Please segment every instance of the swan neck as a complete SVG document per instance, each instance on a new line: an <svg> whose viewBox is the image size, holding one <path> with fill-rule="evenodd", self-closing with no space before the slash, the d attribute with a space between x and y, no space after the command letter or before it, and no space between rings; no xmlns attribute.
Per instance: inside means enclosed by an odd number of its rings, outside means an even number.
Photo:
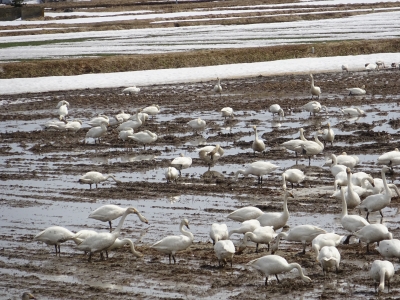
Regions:
<svg viewBox="0 0 400 300"><path fill-rule="evenodd" d="M282 175L282 184L284 189L286 189L286 176L284 172ZM287 198L286 194L286 192L285 194L284 203L286 198Z"/></svg>
<svg viewBox="0 0 400 300"><path fill-rule="evenodd" d="M305 276L301 267L298 263L291 263L290 265L289 263L289 268L287 269L291 270L295 268L298 270L300 277L304 280L309 277Z"/></svg>
<svg viewBox="0 0 400 300"><path fill-rule="evenodd" d="M194 239L192 238L194 238L192 233L184 229L184 225L183 222L180 226L180 232L184 235L188 237L192 240Z"/></svg>
<svg viewBox="0 0 400 300"><path fill-rule="evenodd" d="M120 232L120 231L125 220L127 216L127 215L131 213L129 210L126 210L122 216L122 217L119 222L117 227L116 228L116 229L111 233L117 237L119 236Z"/></svg>
<svg viewBox="0 0 400 300"><path fill-rule="evenodd" d="M127 239L125 243L126 244L128 243L130 246L131 251L135 256L140 257L142 256L140 252L136 251L135 246L134 248L134 244L131 240Z"/></svg>
<svg viewBox="0 0 400 300"><path fill-rule="evenodd" d="M333 163L332 162L333 167L335 165L337 165L337 158L335 154L331 154L332 161Z"/></svg>
<svg viewBox="0 0 400 300"><path fill-rule="evenodd" d="M382 176L382 179L386 194L388 195L392 195L390 193L390 190L387 183L386 178L385 172L383 168L381 172Z"/></svg>
<svg viewBox="0 0 400 300"><path fill-rule="evenodd" d="M347 209L347 203L345 197L344 191L342 188L340 192L341 193L342 203L342 217L347 215L348 214Z"/></svg>
<svg viewBox="0 0 400 300"><path fill-rule="evenodd" d="M284 195L283 209L283 213L288 214L289 214L287 203L287 201L288 197L286 191Z"/></svg>

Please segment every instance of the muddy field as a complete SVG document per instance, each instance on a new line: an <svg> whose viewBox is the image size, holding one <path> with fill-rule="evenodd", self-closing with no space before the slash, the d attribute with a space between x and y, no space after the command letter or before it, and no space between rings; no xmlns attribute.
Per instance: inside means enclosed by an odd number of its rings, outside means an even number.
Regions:
<svg viewBox="0 0 400 300"><path fill-rule="evenodd" d="M212 92L213 81L179 85L143 87L138 95L124 96L121 89L74 90L63 92L0 96L0 167L1 234L0 245L0 299L18 299L24 291L30 291L39 299L199 299L258 299L262 298L285 299L290 298L313 299L375 298L374 286L368 275L369 263L381 257L375 249L372 255L365 255L365 246L352 239L350 244L338 246L342 259L339 273L329 273L325 278L308 245L306 255L296 255L303 248L300 244L283 241L277 253L291 262L298 262L313 281L309 283L302 282L294 271L280 276L280 284L272 277L270 286L264 286L264 278L245 264L251 260L269 254L266 249L256 254L254 243L243 253L234 257L233 267L219 268L208 233L212 222L225 222L231 230L240 224L225 217L228 213L243 206L255 205L266 211L282 211L281 172L290 167L303 169L308 179L293 190L294 198L287 203L291 215L287 225L314 224L330 232L346 234L340 223L341 201L330 197L333 192L333 179L328 166L323 166L327 155L345 152L360 157L360 163L353 171L365 171L379 178L381 167L376 164L376 157L399 146L398 119L400 113L398 89L400 81L399 70L386 69L377 72L323 73L314 75L317 84L323 90L320 102L328 107L328 113L311 116L300 108L310 100L308 74L222 80L223 92L221 96ZM140 222L136 216L128 215L122 230L122 236L132 239L143 257L135 258L127 247L111 252L108 260L100 261L97 253L90 264L83 253L78 251L72 241L61 245L61 255L55 255L54 247L32 241L35 235L51 225L63 226L74 232L84 229L107 231L107 224L87 218L91 211L106 203L136 207L149 221L149 225ZM130 113L152 104L159 104L161 113L147 121L140 129L148 129L158 134L158 140L144 149L134 142L122 143L115 128L111 126L99 145L90 139L83 143L90 119L101 113L112 116L123 110ZM304 156L296 161L295 154L284 149L279 144L298 137L299 128L303 127L307 138L311 139L316 130L325 128L329 121L336 134L334 143L325 147L324 152L311 160L311 167ZM183 216L189 219L191 232L195 235L193 246L177 255L177 264L169 265L167 257L150 248L153 243L167 235L179 234L178 225ZM58 116L56 106L61 99L70 102L69 119L82 119L82 129L76 133L42 130L41 125ZM265 178L261 187L253 176L234 181L234 172L257 160L267 160L281 167ZM163 175L171 160L181 153L194 158L192 167L183 171L177 183L167 183ZM204 145L220 144L226 153L209 171L206 164L199 159L197 150ZM383 210L383 222L397 239L400 235L398 209L399 197L393 197L391 205ZM78 179L89 170L115 175L121 182L106 181L97 188L79 184ZM265 153L254 156L251 147L254 136L252 125L256 125L267 146ZM339 109L353 105L365 110L367 116L359 118L344 118ZM198 117L207 120L207 130L196 136L186 123ZM400 298L400 280L396 274L390 292L385 289L382 297ZM286 110L285 118L272 117L267 108L276 102ZM366 96L350 97L346 88L364 85L367 91ZM226 106L233 107L235 114L234 119L224 120L219 111ZM371 223L382 221L378 212L370 215ZM236 233L232 238L236 246L241 240ZM396 172L389 180L398 183Z"/></svg>

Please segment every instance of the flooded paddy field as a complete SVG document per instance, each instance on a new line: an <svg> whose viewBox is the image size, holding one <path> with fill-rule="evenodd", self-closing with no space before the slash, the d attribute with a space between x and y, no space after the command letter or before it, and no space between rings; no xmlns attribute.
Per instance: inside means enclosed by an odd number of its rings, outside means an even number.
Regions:
<svg viewBox="0 0 400 300"><path fill-rule="evenodd" d="M352 172L363 171L380 178L381 166L377 165L377 158L385 152L391 151L399 145L400 98L398 93L400 70L386 69L375 72L323 73L313 75L322 92L320 101L328 110L313 117L300 108L311 99L309 74L222 80L223 95L213 93L213 82L143 87L138 95L124 96L121 89L93 89L33 94L0 96L0 199L1 203L0 234L0 299L18 298L24 290L33 292L38 299L173 299L258 299L263 298L286 299L290 292L291 298L314 299L375 298L374 285L368 274L369 263L381 257L375 249L371 255L365 255L365 244L359 245L357 239L352 239L350 245L338 245L342 258L339 272L324 274L309 245L305 255L296 255L302 248L301 244L283 241L277 254L301 265L313 282L303 283L295 271L280 275L280 284L272 277L270 286L264 286L264 278L245 264L251 260L267 254L267 248L256 254L254 243L241 254L235 255L232 267L219 268L209 236L210 225L215 222L226 223L231 230L240 224L226 217L232 210L253 204L265 211L281 211L283 200L281 173L287 168L300 168L307 176L306 181L293 189L294 198L288 200L290 216L287 225L313 224L331 232L346 234L340 223L341 201L331 197L334 190L333 177L325 161L330 153L357 155L361 161ZM74 232L84 229L107 231L108 224L87 217L92 211L104 204L116 204L123 207L134 206L148 219L149 224L141 223L134 214L127 217L120 235L134 241L136 249L144 255L136 259L127 247L111 252L108 260L100 261L97 253L90 264L84 253L77 250L72 241L61 244L61 255L55 255L54 247L33 241L35 235L49 226L63 226ZM107 134L98 145L91 139L84 141L90 119L101 113L113 117L122 110L134 114L136 110L154 104L160 105L161 113L147 120L140 130L150 130L158 135L157 141L144 149L142 145L119 140L116 126L109 126ZM328 121L337 135L332 145L327 144L322 154L312 158L310 167L306 157L296 158L293 152L286 150L279 145L299 136L299 129L304 128L307 139L312 139L317 130L326 128ZM194 242L188 250L178 253L176 265L169 265L168 257L150 248L153 243L168 235L179 234L178 223L184 217L189 220ZM80 119L84 125L78 133L45 130L40 126L58 117L56 106L61 99L70 102L69 119ZM253 176L235 178L235 172L258 160L271 162L281 167L265 177L261 186ZM181 153L193 158L193 165L184 171L176 183L167 183L164 174L171 161ZM383 221L396 239L400 237L398 208L400 197L394 196L389 207L383 210ZM198 157L198 148L218 143L226 153L210 168ZM77 180L89 170L115 175L119 183L110 180L90 188ZM251 147L254 138L253 125L257 126L259 136L267 146L264 154L253 154ZM195 135L186 122L199 117L207 121L206 130ZM355 105L366 112L365 116L348 118L339 109ZM383 297L399 298L400 294L400 280L396 274L389 292L385 289ZM274 117L267 109L277 102L285 111L285 118ZM349 96L347 89L364 85L368 94L361 96ZM219 110L227 106L234 108L234 118L225 120ZM382 222L378 212L370 215L371 224ZM396 170L388 179L398 186L399 182ZM239 244L241 236L236 234L231 237L235 245Z"/></svg>

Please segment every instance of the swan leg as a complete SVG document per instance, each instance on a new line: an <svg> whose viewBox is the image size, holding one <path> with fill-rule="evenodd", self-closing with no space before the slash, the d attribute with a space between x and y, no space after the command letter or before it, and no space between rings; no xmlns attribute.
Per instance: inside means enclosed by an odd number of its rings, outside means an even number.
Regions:
<svg viewBox="0 0 400 300"><path fill-rule="evenodd" d="M369 223L368 217L369 215L369 212L367 212L366 219Z"/></svg>
<svg viewBox="0 0 400 300"><path fill-rule="evenodd" d="M110 220L109 222L110 232L112 232L112 224Z"/></svg>
<svg viewBox="0 0 400 300"><path fill-rule="evenodd" d="M172 255L173 261L174 259L174 265L176 262L175 255Z"/></svg>
<svg viewBox="0 0 400 300"><path fill-rule="evenodd" d="M92 252L89 252L89 255L88 262L91 262L92 254Z"/></svg>
<svg viewBox="0 0 400 300"><path fill-rule="evenodd" d="M169 254L169 264L171 264L171 254Z"/></svg>
<svg viewBox="0 0 400 300"><path fill-rule="evenodd" d="M96 190L98 188L98 184L96 182Z"/></svg>
<svg viewBox="0 0 400 300"><path fill-rule="evenodd" d="M268 276L266 276L265 282L265 286L269 285L268 284Z"/></svg>
<svg viewBox="0 0 400 300"><path fill-rule="evenodd" d="M93 184L89 183L90 187L90 189L92 189L92 185Z"/></svg>
<svg viewBox="0 0 400 300"><path fill-rule="evenodd" d="M257 242L256 247L256 253L258 253L258 248L259 244Z"/></svg>
<svg viewBox="0 0 400 300"><path fill-rule="evenodd" d="M350 239L352 235L348 235L343 243L344 244L349 244Z"/></svg>
<svg viewBox="0 0 400 300"><path fill-rule="evenodd" d="M280 281L276 273L275 276L277 280L278 283L280 283Z"/></svg>
<svg viewBox="0 0 400 300"><path fill-rule="evenodd" d="M58 253L57 250L57 245L55 243L54 247L55 245L55 253L57 254Z"/></svg>
<svg viewBox="0 0 400 300"><path fill-rule="evenodd" d="M370 254L369 247L369 243L367 243L366 251L367 249L366 254Z"/></svg>
<svg viewBox="0 0 400 300"><path fill-rule="evenodd" d="M104 260L104 257L103 252L100 252L100 260Z"/></svg>
<svg viewBox="0 0 400 300"><path fill-rule="evenodd" d="M381 210L379 210L380 213L383 219L383 215Z"/></svg>

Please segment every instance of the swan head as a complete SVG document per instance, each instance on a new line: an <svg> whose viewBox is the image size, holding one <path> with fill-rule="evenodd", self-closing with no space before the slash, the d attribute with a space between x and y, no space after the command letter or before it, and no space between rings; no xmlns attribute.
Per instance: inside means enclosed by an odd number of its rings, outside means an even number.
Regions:
<svg viewBox="0 0 400 300"><path fill-rule="evenodd" d="M391 170L391 168L387 166L383 166L382 168L382 172L386 173L387 172ZM389 164L390 166L391 162L391 160Z"/></svg>
<svg viewBox="0 0 400 300"><path fill-rule="evenodd" d="M286 196L291 198L295 198L293 194L291 192L287 191L286 192Z"/></svg>
<svg viewBox="0 0 400 300"><path fill-rule="evenodd" d="M346 168L346 173L348 174L352 173L351 172L350 168Z"/></svg>
<svg viewBox="0 0 400 300"><path fill-rule="evenodd" d="M257 129L256 125L254 125L252 126L253 130L256 130Z"/></svg>
<svg viewBox="0 0 400 300"><path fill-rule="evenodd" d="M28 292L24 292L22 295L22 300L35 299L36 299L32 294Z"/></svg>

